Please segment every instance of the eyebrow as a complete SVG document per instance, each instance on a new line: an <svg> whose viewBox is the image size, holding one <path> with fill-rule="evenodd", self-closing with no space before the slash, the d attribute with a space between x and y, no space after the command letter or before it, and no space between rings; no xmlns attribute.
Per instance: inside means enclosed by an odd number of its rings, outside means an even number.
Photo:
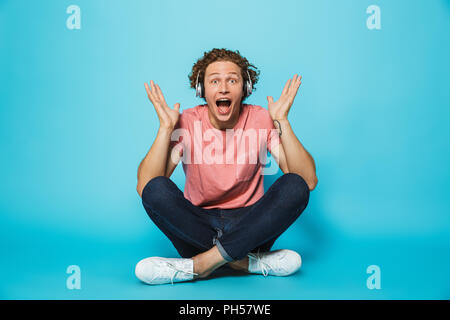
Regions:
<svg viewBox="0 0 450 320"><path fill-rule="evenodd" d="M213 75L218 75L221 73L212 73L207 76L208 78L212 76ZM227 74L231 74L240 75L238 73L234 72L230 72Z"/></svg>

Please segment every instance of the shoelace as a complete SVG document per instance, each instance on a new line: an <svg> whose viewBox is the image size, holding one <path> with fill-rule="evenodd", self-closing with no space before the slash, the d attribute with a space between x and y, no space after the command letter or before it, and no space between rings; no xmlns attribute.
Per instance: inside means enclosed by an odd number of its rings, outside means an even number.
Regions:
<svg viewBox="0 0 450 320"><path fill-rule="evenodd" d="M173 286L173 280L178 273L181 272L186 274L190 274L194 276L199 274L193 272L180 270L176 266L169 262L165 261L164 262L168 267L172 268L175 272L172 274L171 279L171 283ZM161 276L161 273L159 272L155 275L154 275L150 282L151 282L155 279Z"/></svg>
<svg viewBox="0 0 450 320"><path fill-rule="evenodd" d="M260 253L258 248L258 252L256 253L249 253L248 256L256 260L257 263L259 268L260 268L264 277L268 276L270 270L274 270L274 267L269 264L262 261L261 258L262 257L264 253ZM280 257L280 260L287 254L285 253L284 255ZM282 268L281 268L281 269L285 270Z"/></svg>

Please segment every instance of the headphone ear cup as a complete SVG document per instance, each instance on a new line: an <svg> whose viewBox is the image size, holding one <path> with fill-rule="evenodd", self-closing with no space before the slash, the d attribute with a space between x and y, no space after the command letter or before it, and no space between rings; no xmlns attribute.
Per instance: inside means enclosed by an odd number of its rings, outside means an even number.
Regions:
<svg viewBox="0 0 450 320"><path fill-rule="evenodd" d="M196 90L196 96L202 98L203 98L203 90L202 83L197 83Z"/></svg>
<svg viewBox="0 0 450 320"><path fill-rule="evenodd" d="M248 97L252 92L252 87L251 82L247 80L245 84L245 97Z"/></svg>
<svg viewBox="0 0 450 320"><path fill-rule="evenodd" d="M253 86L251 78L248 69L247 71L248 78L245 82L245 97L248 97L252 92L252 88L253 90L252 86Z"/></svg>

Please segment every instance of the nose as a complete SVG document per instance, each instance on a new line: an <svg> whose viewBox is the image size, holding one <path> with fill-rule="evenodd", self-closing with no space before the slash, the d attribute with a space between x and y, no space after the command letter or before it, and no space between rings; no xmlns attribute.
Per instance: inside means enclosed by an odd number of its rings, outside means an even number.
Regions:
<svg viewBox="0 0 450 320"><path fill-rule="evenodd" d="M219 86L219 92L222 93L227 93L229 92L227 83L225 82L221 82L221 84Z"/></svg>

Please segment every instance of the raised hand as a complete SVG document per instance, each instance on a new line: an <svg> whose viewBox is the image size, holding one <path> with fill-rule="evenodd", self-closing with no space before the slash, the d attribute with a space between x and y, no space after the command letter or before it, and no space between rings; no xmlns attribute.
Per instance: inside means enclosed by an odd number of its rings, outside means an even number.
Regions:
<svg viewBox="0 0 450 320"><path fill-rule="evenodd" d="M160 127L173 130L179 118L180 103L176 103L173 109L170 108L166 102L163 94L159 86L150 79L150 83L151 89L146 82L145 87L149 98L153 105L157 113L160 123Z"/></svg>
<svg viewBox="0 0 450 320"><path fill-rule="evenodd" d="M268 110L272 120L282 120L286 119L289 111L293 103L299 87L301 83L301 79L302 77L295 74L293 78L288 80L285 85L281 95L279 99L275 103L272 96L267 96L268 104Z"/></svg>

